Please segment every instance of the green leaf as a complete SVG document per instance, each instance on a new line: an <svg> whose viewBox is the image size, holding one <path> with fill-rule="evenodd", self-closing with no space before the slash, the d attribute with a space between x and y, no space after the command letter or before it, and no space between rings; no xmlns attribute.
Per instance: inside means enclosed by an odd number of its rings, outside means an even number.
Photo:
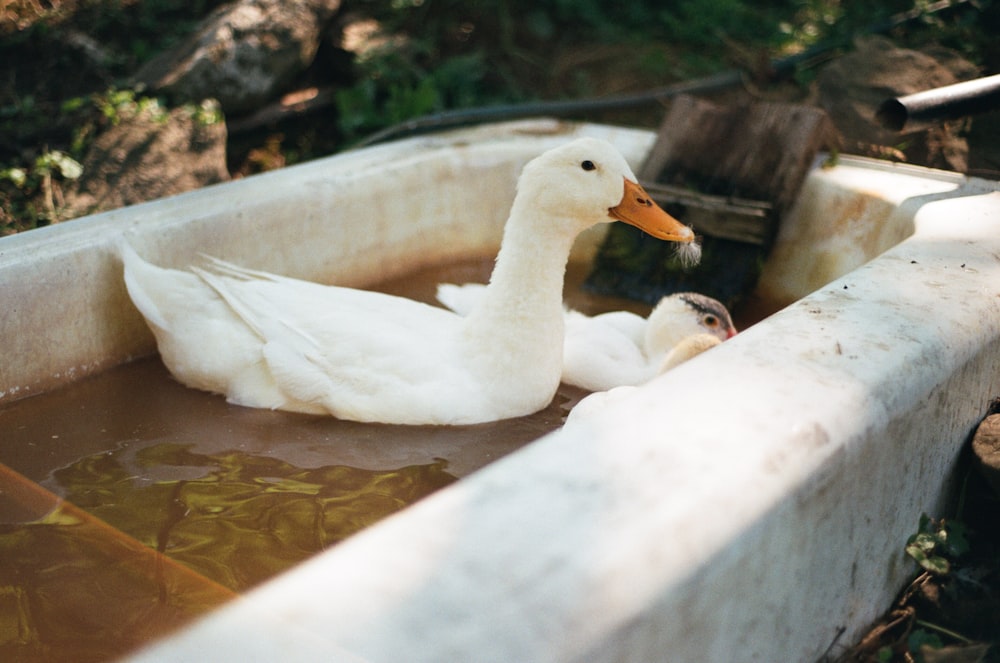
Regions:
<svg viewBox="0 0 1000 663"><path fill-rule="evenodd" d="M918 533L925 533L930 531L933 524L932 520L926 513L922 513L919 520L918 529Z"/></svg>
<svg viewBox="0 0 1000 663"><path fill-rule="evenodd" d="M927 550L916 541L906 546L905 552L918 563L921 567L930 572L941 575L947 575L950 571L950 564L947 559L938 555L932 555L933 547Z"/></svg>
<svg viewBox="0 0 1000 663"><path fill-rule="evenodd" d="M0 179L6 179L10 181L19 188L23 188L27 181L27 173L24 169L15 167L2 170L0 170Z"/></svg>
<svg viewBox="0 0 1000 663"><path fill-rule="evenodd" d="M83 170L82 165L67 154L61 151L55 150L44 154L36 159L36 169L43 172L57 172L67 179L78 179L82 174Z"/></svg>
<svg viewBox="0 0 1000 663"><path fill-rule="evenodd" d="M966 534L967 530L965 525L961 522L949 521L944 528L946 540L946 547L949 554L956 557L964 555L969 551L970 547Z"/></svg>
<svg viewBox="0 0 1000 663"><path fill-rule="evenodd" d="M60 110L64 113L69 113L77 111L84 107L88 101L87 97L77 96L79 97L73 97L61 103Z"/></svg>
<svg viewBox="0 0 1000 663"><path fill-rule="evenodd" d="M908 541L907 548L915 548L925 553L930 554L935 550L939 543L937 536L925 532L921 532L910 537Z"/></svg>
<svg viewBox="0 0 1000 663"><path fill-rule="evenodd" d="M907 638L907 645L911 653L918 653L921 647L930 647L936 649L940 649L943 645L943 643L938 635L922 629L914 629Z"/></svg>

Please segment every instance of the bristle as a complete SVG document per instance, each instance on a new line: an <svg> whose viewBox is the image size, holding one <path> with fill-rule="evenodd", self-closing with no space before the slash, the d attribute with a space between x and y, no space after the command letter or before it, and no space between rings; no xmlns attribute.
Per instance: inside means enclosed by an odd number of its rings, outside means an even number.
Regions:
<svg viewBox="0 0 1000 663"><path fill-rule="evenodd" d="M682 268L687 269L696 266L700 262L702 250L699 240L697 239L687 243L677 243L675 251L675 256Z"/></svg>

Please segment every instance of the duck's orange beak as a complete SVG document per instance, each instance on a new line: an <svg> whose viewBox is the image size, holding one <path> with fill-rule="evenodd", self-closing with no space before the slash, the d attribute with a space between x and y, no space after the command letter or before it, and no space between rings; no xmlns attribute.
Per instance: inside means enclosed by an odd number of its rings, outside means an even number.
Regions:
<svg viewBox="0 0 1000 663"><path fill-rule="evenodd" d="M609 209L609 215L613 218L637 227L653 237L663 240L687 243L695 239L694 232L659 207L646 192L642 186L625 178L623 198L619 204Z"/></svg>

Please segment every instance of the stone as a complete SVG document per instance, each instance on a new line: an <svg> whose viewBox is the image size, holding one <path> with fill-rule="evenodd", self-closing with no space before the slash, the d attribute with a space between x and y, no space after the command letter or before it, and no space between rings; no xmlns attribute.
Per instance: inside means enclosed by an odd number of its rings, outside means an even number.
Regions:
<svg viewBox="0 0 1000 663"><path fill-rule="evenodd" d="M312 62L318 48L325 25L339 8L340 0L241 0L219 8L205 19L190 38L151 60L135 74L135 82L156 92L171 96L175 102L190 102L209 97L217 99L227 114L238 114L253 110L282 92L285 86Z"/></svg>
<svg viewBox="0 0 1000 663"><path fill-rule="evenodd" d="M890 39L878 35L856 40L855 50L832 62L819 73L816 85L817 103L827 111L841 135L843 151L897 160L963 172L967 171L968 143L960 134L962 120L947 122L923 132L901 135L883 128L875 121L875 113L881 103L887 99L947 85L977 77L976 67L953 52L940 48L925 51L897 48Z"/></svg>
<svg viewBox="0 0 1000 663"><path fill-rule="evenodd" d="M84 158L82 175L66 193L66 202L70 217L103 211L196 189L230 179L226 161L227 128L211 102L206 102L201 106L183 106L168 112L157 106L142 109L111 127L97 137Z"/></svg>
<svg viewBox="0 0 1000 663"><path fill-rule="evenodd" d="M972 447L976 462L981 472L997 495L1000 496L1000 412L989 415L983 419L973 436Z"/></svg>

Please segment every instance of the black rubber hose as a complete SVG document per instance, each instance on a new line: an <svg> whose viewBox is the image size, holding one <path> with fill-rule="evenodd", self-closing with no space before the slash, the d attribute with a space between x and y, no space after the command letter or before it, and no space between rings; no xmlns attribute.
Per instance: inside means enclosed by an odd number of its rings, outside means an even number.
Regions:
<svg viewBox="0 0 1000 663"><path fill-rule="evenodd" d="M628 109L661 102L678 95L712 92L741 84L745 77L744 71L731 69L707 77L627 95L559 101L526 103L454 110L423 116L388 127L366 137L350 149L355 149L399 138L463 126L541 116L563 117L604 111ZM923 7L901 13L869 26L860 34L879 34L923 19L927 16L968 4L975 6L973 0L940 0ZM774 60L769 63L767 75L774 79L779 79L792 73L800 64L814 60L845 45L845 40L815 46L798 54Z"/></svg>

